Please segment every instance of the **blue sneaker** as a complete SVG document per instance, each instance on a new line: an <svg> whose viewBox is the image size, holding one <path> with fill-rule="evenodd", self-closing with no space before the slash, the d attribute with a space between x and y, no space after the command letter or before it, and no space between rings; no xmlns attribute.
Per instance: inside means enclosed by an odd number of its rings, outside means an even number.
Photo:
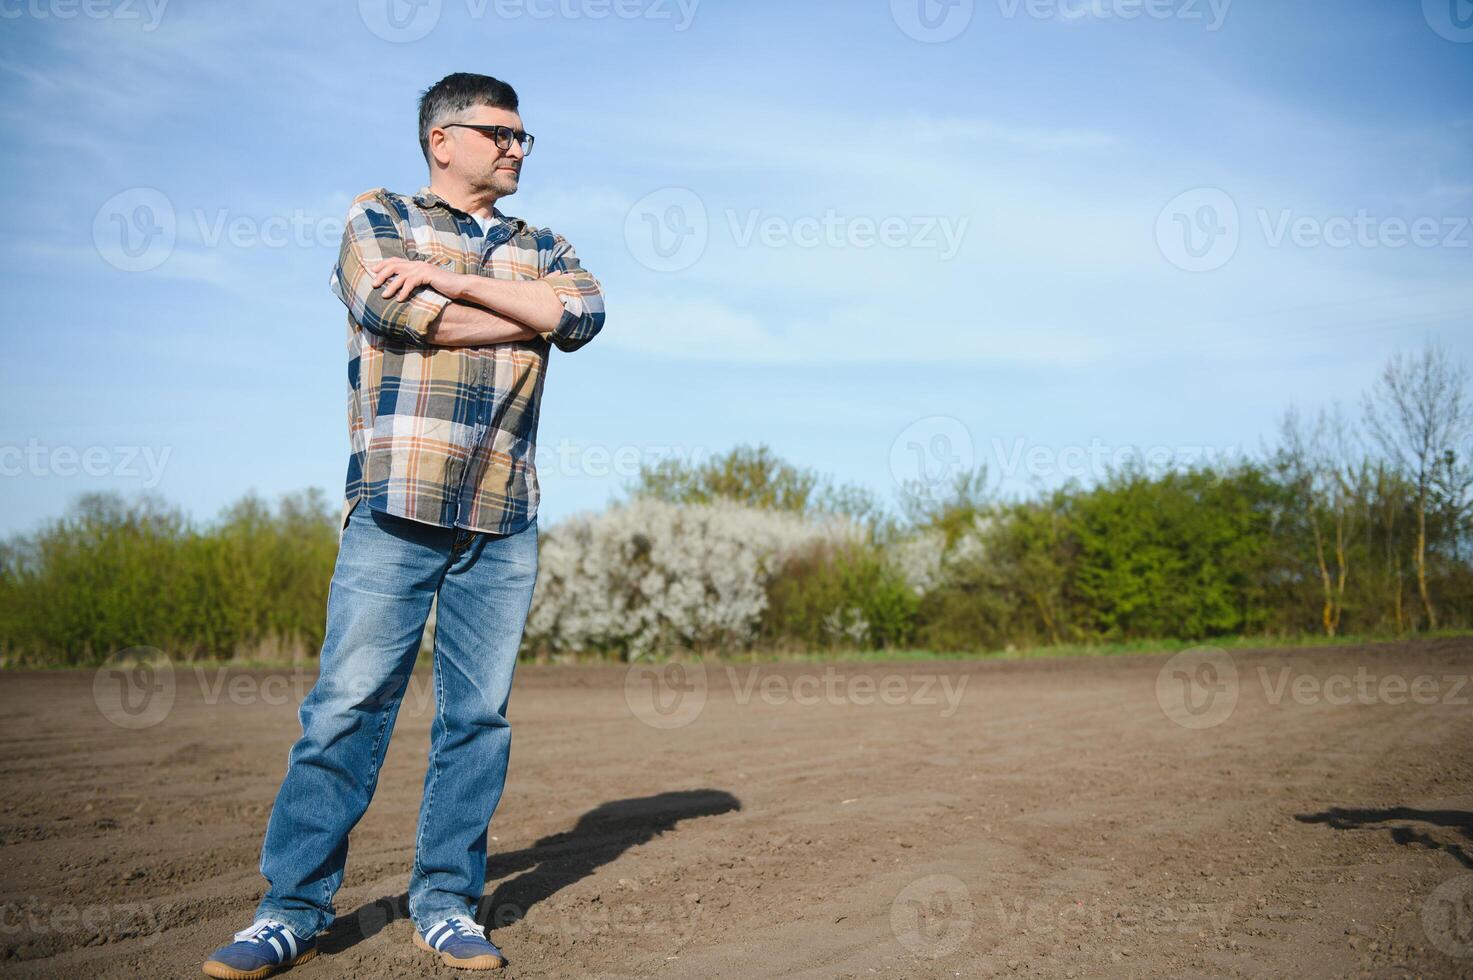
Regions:
<svg viewBox="0 0 1473 980"><path fill-rule="evenodd" d="M483 970L498 969L506 965L507 961L500 950L487 937L483 928L469 914L458 914L433 925L422 935L416 930L414 937L415 944L422 949L439 954L442 962L450 966L464 969Z"/></svg>
<svg viewBox="0 0 1473 980"><path fill-rule="evenodd" d="M295 935L284 923L271 919L260 919L233 935L234 942L218 950L202 966L205 975L224 980L258 980L311 959L317 954L315 937L304 939Z"/></svg>

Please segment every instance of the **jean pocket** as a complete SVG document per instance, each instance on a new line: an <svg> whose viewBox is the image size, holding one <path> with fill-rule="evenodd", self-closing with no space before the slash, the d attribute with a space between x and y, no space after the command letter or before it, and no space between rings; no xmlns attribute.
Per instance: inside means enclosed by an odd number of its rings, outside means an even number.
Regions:
<svg viewBox="0 0 1473 980"><path fill-rule="evenodd" d="M353 513L361 503L363 498L360 496L354 500L351 504L346 505L343 514L340 527L340 536L346 529L351 519Z"/></svg>

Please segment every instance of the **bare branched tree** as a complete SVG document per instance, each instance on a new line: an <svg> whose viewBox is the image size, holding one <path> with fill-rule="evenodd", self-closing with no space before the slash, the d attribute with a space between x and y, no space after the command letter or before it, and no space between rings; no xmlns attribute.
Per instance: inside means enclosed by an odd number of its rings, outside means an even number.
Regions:
<svg viewBox="0 0 1473 980"><path fill-rule="evenodd" d="M1437 628L1437 612L1427 584L1428 519L1434 514L1459 520L1467 505L1467 492L1473 481L1468 454L1469 429L1473 425L1466 367L1452 361L1440 347L1430 344L1417 355L1394 354L1362 402L1366 427L1389 461L1406 476L1413 486L1416 529L1413 559L1419 597L1430 628Z"/></svg>
<svg viewBox="0 0 1473 980"><path fill-rule="evenodd" d="M1281 423L1282 442L1278 456L1280 466L1295 491L1311 536L1322 595L1322 627L1326 636L1335 637L1339 631L1350 572L1349 544L1356 531L1358 513L1357 502L1362 499L1358 484L1363 478L1355 462L1355 432L1338 403L1330 413L1322 409L1312 422L1306 422L1294 406L1287 410Z"/></svg>

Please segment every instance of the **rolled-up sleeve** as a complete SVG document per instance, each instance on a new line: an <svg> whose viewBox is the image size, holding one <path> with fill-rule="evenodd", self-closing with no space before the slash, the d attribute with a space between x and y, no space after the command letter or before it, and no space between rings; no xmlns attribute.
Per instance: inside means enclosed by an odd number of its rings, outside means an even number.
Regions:
<svg viewBox="0 0 1473 980"><path fill-rule="evenodd" d="M594 338L602 329L605 318L604 296L602 287L596 278L583 267L571 244L562 236L553 234L553 245L544 278L552 287L562 304L564 311L560 322L546 337L554 345L564 352L574 352Z"/></svg>
<svg viewBox="0 0 1473 980"><path fill-rule="evenodd" d="M387 340L413 346L427 346L426 335L429 327L451 300L427 286L416 289L407 299L385 299L381 288L374 288L370 266L388 258L410 258L405 247L406 236L401 217L382 188L361 194L349 207L337 263L331 275L330 286L359 326Z"/></svg>

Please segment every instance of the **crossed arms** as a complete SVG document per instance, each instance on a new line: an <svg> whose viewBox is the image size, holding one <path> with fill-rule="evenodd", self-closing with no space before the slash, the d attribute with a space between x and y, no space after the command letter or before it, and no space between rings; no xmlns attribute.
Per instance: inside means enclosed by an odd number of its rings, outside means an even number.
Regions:
<svg viewBox="0 0 1473 980"><path fill-rule="evenodd" d="M601 285L582 267L571 245L561 236L552 234L552 247L544 274L538 279L512 280L458 273L408 257L400 214L383 191L370 191L351 205L331 286L360 326L386 339L413 346L475 346L541 338L567 352L575 351L599 332L605 319Z"/></svg>

